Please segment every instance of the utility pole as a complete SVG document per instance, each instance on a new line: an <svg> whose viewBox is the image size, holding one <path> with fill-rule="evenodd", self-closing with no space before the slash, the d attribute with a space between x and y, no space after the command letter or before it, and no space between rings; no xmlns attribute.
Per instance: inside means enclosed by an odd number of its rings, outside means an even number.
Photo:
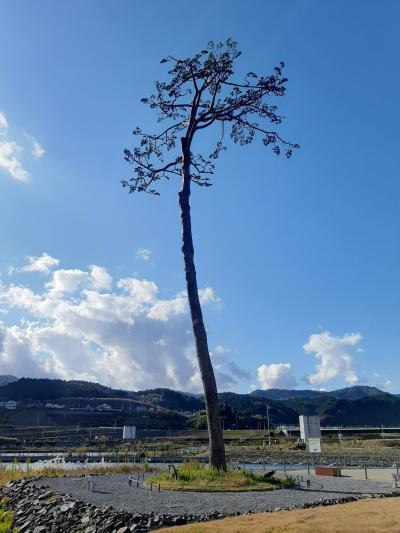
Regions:
<svg viewBox="0 0 400 533"><path fill-rule="evenodd" d="M269 404L267 404L267 421L268 435L268 439L269 447L271 444L270 425L269 410Z"/></svg>

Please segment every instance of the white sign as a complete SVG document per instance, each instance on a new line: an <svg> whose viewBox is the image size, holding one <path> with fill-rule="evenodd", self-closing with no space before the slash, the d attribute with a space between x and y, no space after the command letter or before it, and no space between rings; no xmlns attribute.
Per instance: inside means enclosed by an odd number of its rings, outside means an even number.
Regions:
<svg viewBox="0 0 400 533"><path fill-rule="evenodd" d="M321 440L318 438L309 438L308 441L308 451L311 453L321 453Z"/></svg>

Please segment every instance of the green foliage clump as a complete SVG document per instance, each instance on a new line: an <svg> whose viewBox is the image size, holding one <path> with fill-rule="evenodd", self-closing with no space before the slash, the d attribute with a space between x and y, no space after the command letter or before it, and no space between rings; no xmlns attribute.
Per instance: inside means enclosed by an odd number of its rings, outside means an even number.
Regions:
<svg viewBox="0 0 400 533"><path fill-rule="evenodd" d="M14 518L12 512L5 510L8 502L6 498L3 498L0 502L0 533L18 533L19 528L13 527Z"/></svg>
<svg viewBox="0 0 400 533"><path fill-rule="evenodd" d="M182 464L182 466L177 470L178 474L178 480L185 482L200 480L213 480L221 476L221 472L216 469L212 468L206 468L204 464L196 461L190 461Z"/></svg>

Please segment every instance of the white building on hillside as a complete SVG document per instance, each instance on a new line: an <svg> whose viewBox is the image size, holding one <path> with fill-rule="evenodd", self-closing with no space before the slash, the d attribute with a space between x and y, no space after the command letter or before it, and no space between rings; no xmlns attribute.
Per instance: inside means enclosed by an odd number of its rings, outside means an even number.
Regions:
<svg viewBox="0 0 400 533"><path fill-rule="evenodd" d="M10 401L0 402L0 407L10 410L12 410L16 409L17 405L18 405L16 401L12 400L8 400Z"/></svg>

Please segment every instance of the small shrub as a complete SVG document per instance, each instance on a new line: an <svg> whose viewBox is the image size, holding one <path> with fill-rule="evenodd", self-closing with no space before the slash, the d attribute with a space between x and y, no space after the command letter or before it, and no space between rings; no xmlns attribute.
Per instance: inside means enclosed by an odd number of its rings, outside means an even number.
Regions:
<svg viewBox="0 0 400 533"><path fill-rule="evenodd" d="M7 499L3 498L0 503L0 533L18 533L19 529L13 526L14 519L12 511L6 511Z"/></svg>

